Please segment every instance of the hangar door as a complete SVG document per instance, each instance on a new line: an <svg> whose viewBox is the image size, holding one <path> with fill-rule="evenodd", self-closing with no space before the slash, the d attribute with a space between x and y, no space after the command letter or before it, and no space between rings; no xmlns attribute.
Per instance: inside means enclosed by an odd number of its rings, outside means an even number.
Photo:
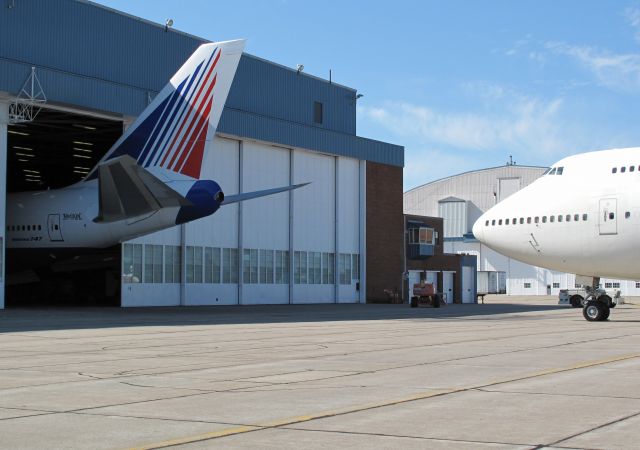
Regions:
<svg viewBox="0 0 640 450"><path fill-rule="evenodd" d="M499 202L503 200L509 196L520 190L520 178L499 178L498 195L498 200Z"/></svg>
<svg viewBox="0 0 640 450"><path fill-rule="evenodd" d="M468 266L462 266L462 303L475 303L475 288L474 284L475 280L474 273L474 267Z"/></svg>

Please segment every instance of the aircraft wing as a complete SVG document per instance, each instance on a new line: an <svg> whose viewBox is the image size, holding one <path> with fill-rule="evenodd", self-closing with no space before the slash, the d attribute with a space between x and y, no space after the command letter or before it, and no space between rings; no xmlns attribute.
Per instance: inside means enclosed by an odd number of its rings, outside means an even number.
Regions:
<svg viewBox="0 0 640 450"><path fill-rule="evenodd" d="M223 206L230 204L261 197L276 194L282 192L290 191L310 184L309 182L300 184L287 186L264 190L256 191L245 193L233 195L226 196L221 204Z"/></svg>
<svg viewBox="0 0 640 450"><path fill-rule="evenodd" d="M146 170L138 165L135 159L128 155L124 155L108 161L98 166L99 199L99 213L93 222L100 223L105 223L128 219L157 211L163 208L170 207L189 206L193 204Z"/></svg>

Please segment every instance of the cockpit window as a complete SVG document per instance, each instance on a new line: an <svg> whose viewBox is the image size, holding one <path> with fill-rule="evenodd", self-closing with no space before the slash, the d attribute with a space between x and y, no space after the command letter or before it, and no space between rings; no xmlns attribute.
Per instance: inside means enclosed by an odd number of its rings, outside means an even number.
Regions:
<svg viewBox="0 0 640 450"><path fill-rule="evenodd" d="M551 168L547 168L542 175L543 176L548 174L551 170Z"/></svg>
<svg viewBox="0 0 640 450"><path fill-rule="evenodd" d="M562 175L563 173L563 171L564 167L558 167L556 173L558 175Z"/></svg>
<svg viewBox="0 0 640 450"><path fill-rule="evenodd" d="M553 168L549 173L549 175L555 175L556 173L556 168Z"/></svg>

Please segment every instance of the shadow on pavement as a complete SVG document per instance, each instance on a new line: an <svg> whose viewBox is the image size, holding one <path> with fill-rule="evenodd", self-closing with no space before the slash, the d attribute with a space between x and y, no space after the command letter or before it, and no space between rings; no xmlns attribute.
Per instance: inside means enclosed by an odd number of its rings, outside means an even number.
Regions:
<svg viewBox="0 0 640 450"><path fill-rule="evenodd" d="M553 304L543 305L512 304L502 303L498 304L449 305L439 309L425 307L411 308L405 304L396 305L382 304L344 304L221 306L157 307L141 308L73 308L21 309L0 310L0 333L32 331L159 326L249 324L313 323L338 321L452 319L475 318L500 319L502 314L514 314L540 311L561 310L571 311L573 309Z"/></svg>

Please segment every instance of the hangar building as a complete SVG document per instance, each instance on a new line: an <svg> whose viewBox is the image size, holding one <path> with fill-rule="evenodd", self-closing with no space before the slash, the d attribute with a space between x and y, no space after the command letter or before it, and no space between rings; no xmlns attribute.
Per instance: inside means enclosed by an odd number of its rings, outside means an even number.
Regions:
<svg viewBox="0 0 640 450"><path fill-rule="evenodd" d="M44 296L62 304L75 297L79 304L100 304L105 301L122 306L334 302L362 302L384 296L384 289L397 287L403 267L402 172L405 148L356 136L356 90L243 53L214 141L204 160L202 177L217 180L227 195L311 181L309 185L295 191L227 206L213 216L126 242L110 250L69 261L51 261L54 282L42 282L40 272L4 277L4 269L18 264L9 251L2 267L2 293L7 281L7 305L21 305ZM54 189L80 181L203 40L84 0L13 0L0 10L0 173L7 173L7 184L0 183L0 231L14 225L5 215L7 192ZM36 117L30 121L19 108L46 99ZM40 279L40 287L31 293L27 286ZM369 261L383 258L387 264L371 266ZM52 230L43 231L43 239L51 239ZM64 217L57 217L60 222L64 234Z"/></svg>
<svg viewBox="0 0 640 450"><path fill-rule="evenodd" d="M477 292L505 293L511 295L558 295L561 289L575 289L575 275L545 269L523 263L495 252L475 239L471 231L474 223L481 215L498 202L533 182L542 175L547 167L508 165L467 172L431 182L412 189L404 193L404 210L406 214L413 214L442 217L444 224L444 251L448 253L468 254L477 256ZM603 279L600 281L606 289L621 289L624 295L640 295L640 282Z"/></svg>

